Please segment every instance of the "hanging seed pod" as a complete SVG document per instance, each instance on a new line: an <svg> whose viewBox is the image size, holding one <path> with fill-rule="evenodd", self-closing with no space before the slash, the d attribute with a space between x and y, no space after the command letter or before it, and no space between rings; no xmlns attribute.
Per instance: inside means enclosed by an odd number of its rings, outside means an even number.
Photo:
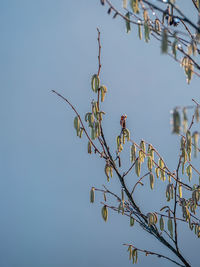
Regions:
<svg viewBox="0 0 200 267"><path fill-rule="evenodd" d="M96 118L97 115L98 109L98 107L97 102L93 101L92 104L92 112Z"/></svg>
<svg viewBox="0 0 200 267"><path fill-rule="evenodd" d="M109 177L110 173L110 166L106 164L104 169L108 182L110 177L110 175Z"/></svg>
<svg viewBox="0 0 200 267"><path fill-rule="evenodd" d="M181 122L180 115L177 109L175 108L173 111L173 133L179 134L180 132L181 126Z"/></svg>
<svg viewBox="0 0 200 267"><path fill-rule="evenodd" d="M197 106L195 110L195 114L196 122L199 122L200 120L199 107Z"/></svg>
<svg viewBox="0 0 200 267"><path fill-rule="evenodd" d="M100 0L100 3L103 5L105 5L105 0Z"/></svg>
<svg viewBox="0 0 200 267"><path fill-rule="evenodd" d="M155 171L157 178L159 178L160 172L160 170L158 166L157 168L156 166Z"/></svg>
<svg viewBox="0 0 200 267"><path fill-rule="evenodd" d="M185 70L187 78L187 83L189 84L191 80L194 73L194 66L192 60L189 60L188 66L189 67L185 68Z"/></svg>
<svg viewBox="0 0 200 267"><path fill-rule="evenodd" d="M122 136L122 143L125 144L125 136L123 131Z"/></svg>
<svg viewBox="0 0 200 267"><path fill-rule="evenodd" d="M95 127L92 127L91 130L91 139L94 140L96 139L97 135Z"/></svg>
<svg viewBox="0 0 200 267"><path fill-rule="evenodd" d="M119 147L119 151L120 153L123 149L123 147L121 143Z"/></svg>
<svg viewBox="0 0 200 267"><path fill-rule="evenodd" d="M106 113L102 111L100 111L99 114L100 121L102 121L103 117L102 115L105 115Z"/></svg>
<svg viewBox="0 0 200 267"><path fill-rule="evenodd" d="M197 46L195 42L193 40L191 46L192 44L192 52L195 57L197 53ZM199 1L200 0L198 0L198 1Z"/></svg>
<svg viewBox="0 0 200 267"><path fill-rule="evenodd" d="M90 141L88 141L88 153L91 154L92 152L92 145Z"/></svg>
<svg viewBox="0 0 200 267"><path fill-rule="evenodd" d="M184 149L185 147L185 139L182 135L181 140L181 149Z"/></svg>
<svg viewBox="0 0 200 267"><path fill-rule="evenodd" d="M104 200L106 203L107 200L105 191L103 195L104 196Z"/></svg>
<svg viewBox="0 0 200 267"><path fill-rule="evenodd" d="M138 14L139 13L139 9L138 0L131 0L130 3L131 6L134 13Z"/></svg>
<svg viewBox="0 0 200 267"><path fill-rule="evenodd" d="M161 30L160 23L158 19L155 19L155 24L154 22L156 32L160 32Z"/></svg>
<svg viewBox="0 0 200 267"><path fill-rule="evenodd" d="M166 179L165 175L165 171L164 170L160 170L160 177L161 181L165 181Z"/></svg>
<svg viewBox="0 0 200 267"><path fill-rule="evenodd" d="M158 217L156 213L152 213L154 217L154 223L155 225L158 221Z"/></svg>
<svg viewBox="0 0 200 267"><path fill-rule="evenodd" d="M200 198L200 193L198 189L197 189L193 191L192 196L192 200L193 200L195 205L197 205L198 202Z"/></svg>
<svg viewBox="0 0 200 267"><path fill-rule="evenodd" d="M131 30L130 19L130 14L128 11L125 16L126 18L126 31L128 34Z"/></svg>
<svg viewBox="0 0 200 267"><path fill-rule="evenodd" d="M80 125L80 121L78 117L76 116L74 120L74 128L76 129L77 135L78 137L79 135Z"/></svg>
<svg viewBox="0 0 200 267"><path fill-rule="evenodd" d="M198 225L196 223L195 228L195 234L197 234L198 229Z"/></svg>
<svg viewBox="0 0 200 267"><path fill-rule="evenodd" d="M160 226L160 230L163 231L164 229L164 221L163 216L161 216L159 222Z"/></svg>
<svg viewBox="0 0 200 267"><path fill-rule="evenodd" d="M133 143L132 146L130 148L130 157L131 163L136 160L136 147Z"/></svg>
<svg viewBox="0 0 200 267"><path fill-rule="evenodd" d="M97 120L95 123L95 127L96 137L99 137L101 134L101 129L100 124Z"/></svg>
<svg viewBox="0 0 200 267"><path fill-rule="evenodd" d="M194 226L191 222L191 220L188 221L188 222L190 230L192 231L194 227Z"/></svg>
<svg viewBox="0 0 200 267"><path fill-rule="evenodd" d="M192 169L191 165L188 165L186 169L186 173L189 179L190 182L192 178Z"/></svg>
<svg viewBox="0 0 200 267"><path fill-rule="evenodd" d="M194 66L192 60L188 57L186 56L182 59L181 64L181 65L184 69L187 79L188 85L190 82L193 74Z"/></svg>
<svg viewBox="0 0 200 267"><path fill-rule="evenodd" d="M107 89L105 85L103 85L100 87L101 97L101 102L104 102L106 91L107 93Z"/></svg>
<svg viewBox="0 0 200 267"><path fill-rule="evenodd" d="M121 136L117 136L117 140L116 138L117 144L117 148L119 151L120 146L122 142L122 140ZM120 150L120 152L121 152L121 151Z"/></svg>
<svg viewBox="0 0 200 267"><path fill-rule="evenodd" d="M184 173L184 168L185 164L186 163L182 162L182 176Z"/></svg>
<svg viewBox="0 0 200 267"><path fill-rule="evenodd" d="M133 259L132 258L132 246L130 244L128 248L129 254L129 260Z"/></svg>
<svg viewBox="0 0 200 267"><path fill-rule="evenodd" d="M155 179L153 173L150 173L149 177L150 183L150 187L153 191L154 185L154 183Z"/></svg>
<svg viewBox="0 0 200 267"><path fill-rule="evenodd" d="M172 198L173 200L174 192L173 184L168 184L166 188L166 195L167 201L170 201Z"/></svg>
<svg viewBox="0 0 200 267"><path fill-rule="evenodd" d="M179 193L179 197L182 198L182 185L180 183L178 187Z"/></svg>
<svg viewBox="0 0 200 267"><path fill-rule="evenodd" d="M168 176L168 182L171 183L171 177L169 173Z"/></svg>
<svg viewBox="0 0 200 267"><path fill-rule="evenodd" d="M143 17L145 22L147 22L149 19L148 13L146 9L145 9L143 13Z"/></svg>
<svg viewBox="0 0 200 267"><path fill-rule="evenodd" d="M172 45L172 52L175 59L177 58L177 46L178 40L177 42L176 34L174 37L174 41Z"/></svg>
<svg viewBox="0 0 200 267"><path fill-rule="evenodd" d="M141 163L139 159L139 157L135 164L135 170L138 177L140 176L141 168Z"/></svg>
<svg viewBox="0 0 200 267"><path fill-rule="evenodd" d="M194 54L192 55L196 56L197 47L194 41L192 41L190 45L188 45L187 51L188 55L192 56L190 55Z"/></svg>
<svg viewBox="0 0 200 267"><path fill-rule="evenodd" d="M109 169L110 173L110 176L112 179L113 175L113 169L110 165L110 171Z"/></svg>
<svg viewBox="0 0 200 267"><path fill-rule="evenodd" d="M147 166L148 166L148 170L151 171L152 171L153 164L152 159L151 157L148 157Z"/></svg>
<svg viewBox="0 0 200 267"><path fill-rule="evenodd" d="M126 9L127 9L127 0L123 0L123 8Z"/></svg>
<svg viewBox="0 0 200 267"><path fill-rule="evenodd" d="M92 113L86 113L85 117L85 121L89 123L89 127L93 127L94 122L95 118L94 120L94 114Z"/></svg>
<svg viewBox="0 0 200 267"><path fill-rule="evenodd" d="M147 42L150 40L149 33L150 35L150 31L149 27L148 22L144 22L144 33L146 43Z"/></svg>
<svg viewBox="0 0 200 267"><path fill-rule="evenodd" d="M121 214L124 215L124 211L125 211L124 207L124 203L122 201L121 204L122 202L121 207L121 212L122 210Z"/></svg>
<svg viewBox="0 0 200 267"><path fill-rule="evenodd" d="M138 155L139 153L139 159L142 164L144 161L144 154L140 149Z"/></svg>
<svg viewBox="0 0 200 267"><path fill-rule="evenodd" d="M124 129L123 130L123 135L125 139L126 137L127 141L130 141L130 131L126 128Z"/></svg>
<svg viewBox="0 0 200 267"><path fill-rule="evenodd" d="M184 217L187 222L190 218L190 213L187 206L186 205L185 203L184 207L182 204L183 219Z"/></svg>
<svg viewBox="0 0 200 267"><path fill-rule="evenodd" d="M88 122L88 118L89 114L92 114L88 112L88 113L85 114L85 121Z"/></svg>
<svg viewBox="0 0 200 267"><path fill-rule="evenodd" d="M164 168L164 163L162 159L160 157L158 163L158 164L161 170L162 169Z"/></svg>
<svg viewBox="0 0 200 267"><path fill-rule="evenodd" d="M79 133L79 137L81 138L83 133L83 129L84 130L81 126Z"/></svg>
<svg viewBox="0 0 200 267"><path fill-rule="evenodd" d="M190 131L188 130L186 134L186 139L187 143L186 144L186 148L189 160L190 162L191 158L192 146L192 139Z"/></svg>
<svg viewBox="0 0 200 267"><path fill-rule="evenodd" d="M147 215L148 223L149 227L150 226L154 224L155 224L155 218L153 213L148 213Z"/></svg>
<svg viewBox="0 0 200 267"><path fill-rule="evenodd" d="M183 147L182 152L183 163L186 163L187 159L187 153L185 147L184 149Z"/></svg>
<svg viewBox="0 0 200 267"><path fill-rule="evenodd" d="M90 202L93 203L94 203L95 197L95 189L96 188L92 187L90 193Z"/></svg>
<svg viewBox="0 0 200 267"><path fill-rule="evenodd" d="M123 204L124 202L124 190L122 188L121 193L121 198Z"/></svg>
<svg viewBox="0 0 200 267"><path fill-rule="evenodd" d="M199 134L196 130L193 134L193 137L192 135L194 142L194 157L197 157L198 149L198 144Z"/></svg>
<svg viewBox="0 0 200 267"><path fill-rule="evenodd" d="M168 221L168 229L170 233L171 238L173 238L173 223L171 218L169 218Z"/></svg>
<svg viewBox="0 0 200 267"><path fill-rule="evenodd" d="M133 263L135 263L136 264L138 260L138 256L137 249L134 249L132 252Z"/></svg>
<svg viewBox="0 0 200 267"><path fill-rule="evenodd" d="M153 159L154 161L154 150L151 144L149 144L148 147L148 156L151 158L152 162L152 166L154 166Z"/></svg>
<svg viewBox="0 0 200 267"><path fill-rule="evenodd" d="M134 226L135 220L131 215L130 218L130 225L132 228L133 224Z"/></svg>
<svg viewBox="0 0 200 267"><path fill-rule="evenodd" d="M168 36L167 29L163 29L162 34L161 49L161 51L163 54L168 52Z"/></svg>
<svg viewBox="0 0 200 267"><path fill-rule="evenodd" d="M165 167L163 160L160 158L159 159L158 164L160 168L160 179L163 181L165 181L166 177L165 176L164 166Z"/></svg>
<svg viewBox="0 0 200 267"><path fill-rule="evenodd" d="M187 112L186 108L183 108L183 130L185 134L187 131L188 123Z"/></svg>
<svg viewBox="0 0 200 267"><path fill-rule="evenodd" d="M106 222L108 218L108 211L107 206L104 205L102 208L101 214L102 212L102 217L104 220Z"/></svg>
<svg viewBox="0 0 200 267"><path fill-rule="evenodd" d="M190 43L187 48L187 51L188 55L192 55L192 45Z"/></svg>
<svg viewBox="0 0 200 267"><path fill-rule="evenodd" d="M92 89L95 93L97 92L99 88L100 82L99 76L96 74L95 73L92 77L91 81L91 85Z"/></svg>
<svg viewBox="0 0 200 267"><path fill-rule="evenodd" d="M140 40L142 40L142 36L141 23L138 23L138 35Z"/></svg>
<svg viewBox="0 0 200 267"><path fill-rule="evenodd" d="M140 147L144 153L143 152L144 156L143 157L145 158L146 149L145 144L146 143L142 140L140 143Z"/></svg>
<svg viewBox="0 0 200 267"><path fill-rule="evenodd" d="M121 201L118 207L118 214L119 214L122 208L122 204Z"/></svg>

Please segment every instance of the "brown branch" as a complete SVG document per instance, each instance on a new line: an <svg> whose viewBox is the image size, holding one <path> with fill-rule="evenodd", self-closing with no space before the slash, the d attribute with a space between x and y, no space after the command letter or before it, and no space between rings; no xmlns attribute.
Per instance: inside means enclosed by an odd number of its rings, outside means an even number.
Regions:
<svg viewBox="0 0 200 267"><path fill-rule="evenodd" d="M154 255L160 257L158 258L163 258L168 260L178 265L179 266L185 267L185 265L183 265L168 257L158 253L142 249L140 249L130 244L123 244L124 246L128 246L128 247L130 246L136 249L141 252L145 253L147 255Z"/></svg>
<svg viewBox="0 0 200 267"><path fill-rule="evenodd" d="M51 91L68 103L69 106L70 104L70 106L76 114L79 119L84 132L85 132L86 135L88 139L89 140L96 151L97 152L102 156L102 154L99 150L95 145L89 136L85 128L81 118L79 114L72 104L63 96L54 90ZM106 157L104 156L102 157L106 159Z"/></svg>
<svg viewBox="0 0 200 267"><path fill-rule="evenodd" d="M127 172L124 173L123 176L124 177L129 173L136 163L138 159L138 156L131 166L127 171Z"/></svg>
<svg viewBox="0 0 200 267"><path fill-rule="evenodd" d="M180 155L178 165L176 171L176 175L177 179L175 185L175 191L174 206L174 212L173 210L174 218L174 222L175 228L174 226L175 241L175 245L178 252L179 252L178 243L177 225L177 221L175 220L177 220L176 216L177 204L177 188L179 180L179 171L181 163L182 155Z"/></svg>
<svg viewBox="0 0 200 267"><path fill-rule="evenodd" d="M198 106L196 107L200 107L200 104L194 99L191 100Z"/></svg>
<svg viewBox="0 0 200 267"><path fill-rule="evenodd" d="M199 9L196 2L194 1L196 0L192 0L193 3L196 9L199 11Z"/></svg>
<svg viewBox="0 0 200 267"><path fill-rule="evenodd" d="M98 28L97 27L98 36L97 41L98 39L98 52L99 50L98 55L98 75L97 73L98 77L100 75L101 67L101 49L100 36L100 32ZM100 92L100 88L98 88L98 96L97 100L98 110L99 108L99 104Z"/></svg>
<svg viewBox="0 0 200 267"><path fill-rule="evenodd" d="M150 174L150 172L147 173L138 180L134 186L132 191L131 194L132 196L134 192L137 185L140 184L141 180L146 177L146 176Z"/></svg>

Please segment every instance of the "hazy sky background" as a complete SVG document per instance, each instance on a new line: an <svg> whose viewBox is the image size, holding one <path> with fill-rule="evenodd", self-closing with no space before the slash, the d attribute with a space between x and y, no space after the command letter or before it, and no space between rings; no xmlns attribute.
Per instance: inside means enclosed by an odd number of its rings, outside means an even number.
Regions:
<svg viewBox="0 0 200 267"><path fill-rule="evenodd" d="M101 6L98 0L77 1L61 0L0 0L0 30L1 34L0 51L0 116L1 120L0 143L0 168L1 172L0 187L0 266L5 267L69 267L112 267L130 266L127 249L121 244L130 242L141 248L159 251L167 255L172 255L154 239L141 231L137 231L137 226L130 228L128 219L110 211L107 224L102 220L100 202L102 197L97 195L95 204L89 204L89 193L91 186L100 187L105 184L116 192L120 192L120 185L115 176L108 185L104 173L104 162L96 155L87 155L87 139L78 139L73 126L74 112L60 99L51 93L52 88L57 90L69 99L83 116L88 111L91 100L95 97L90 88L90 80L93 73L97 72L97 37L96 26L101 30L102 54L102 64L101 81L109 88L103 108L106 114L103 124L112 151L114 151L115 141L120 129L119 121L121 114L127 113L127 126L131 131L132 138L138 143L142 137L157 147L172 169L176 169L179 144L178 137L171 134L170 123L170 110L177 105L192 105L191 98L199 99L199 79L194 77L190 86L186 84L184 72L172 59L160 53L160 44L153 40L148 44L138 39L136 28L128 36L125 32L125 25L120 18L114 20L106 14L106 8ZM136 200L145 212L157 210L165 200L164 190L160 182L156 180L155 189L152 193L148 186L137 191ZM179 228L180 240L183 252L194 266L199 266L199 241L186 227ZM169 262L152 257L139 256L138 266L173 266ZM186 1L182 1L191 15L194 10ZM124 157L129 159L129 151L128 147ZM137 179L133 173L126 179Z"/></svg>

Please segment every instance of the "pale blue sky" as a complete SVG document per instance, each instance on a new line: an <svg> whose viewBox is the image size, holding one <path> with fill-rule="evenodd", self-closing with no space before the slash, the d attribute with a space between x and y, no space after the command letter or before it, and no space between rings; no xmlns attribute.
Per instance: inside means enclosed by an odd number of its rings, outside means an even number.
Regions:
<svg viewBox="0 0 200 267"><path fill-rule="evenodd" d="M138 142L141 137L157 146L172 169L177 167L178 138L171 134L169 122L171 109L177 105L190 105L192 97L199 100L199 80L195 77L189 86L186 84L183 71L171 58L161 55L158 42L152 41L148 44L138 40L136 29L127 36L123 22L119 19L114 20L106 14L106 9L100 5L99 0L76 1L61 0L0 0L0 30L1 34L0 51L0 116L1 120L0 143L0 168L1 172L0 187L0 266L5 267L80 267L112 267L130 266L128 254L122 244L130 241L140 248L152 249L170 255L157 241L142 232L138 232L138 227L130 228L128 219L109 212L109 221L105 224L101 217L100 195L93 206L89 202L89 193L91 186L99 187L106 182L104 171L104 162L93 155L87 155L87 139L77 139L73 125L74 114L67 105L50 92L53 88L69 98L83 116L89 109L89 104L94 96L90 88L90 76L97 71L97 36L96 27L100 28L102 39L102 68L101 79L108 88L108 92L103 109L106 113L104 124L106 136L111 143L110 147L114 150L115 138L120 130L119 120L122 113L128 114L127 124L134 139ZM187 230L180 228L180 234L184 251L193 264L197 267L199 241ZM148 212L165 199L158 189L152 193L147 186L136 195L136 201ZM140 256L138 266L172 266L167 261L154 258ZM120 193L120 186L115 176L109 186ZM132 173L128 179L137 179ZM156 188L162 187L159 182Z"/></svg>

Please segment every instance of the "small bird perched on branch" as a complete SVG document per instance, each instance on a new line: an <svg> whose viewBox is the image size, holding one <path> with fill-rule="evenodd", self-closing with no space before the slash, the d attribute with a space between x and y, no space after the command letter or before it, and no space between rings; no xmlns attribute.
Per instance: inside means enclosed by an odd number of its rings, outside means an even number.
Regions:
<svg viewBox="0 0 200 267"><path fill-rule="evenodd" d="M122 129L126 129L126 123L127 115L125 114L121 116L120 124L122 127Z"/></svg>

